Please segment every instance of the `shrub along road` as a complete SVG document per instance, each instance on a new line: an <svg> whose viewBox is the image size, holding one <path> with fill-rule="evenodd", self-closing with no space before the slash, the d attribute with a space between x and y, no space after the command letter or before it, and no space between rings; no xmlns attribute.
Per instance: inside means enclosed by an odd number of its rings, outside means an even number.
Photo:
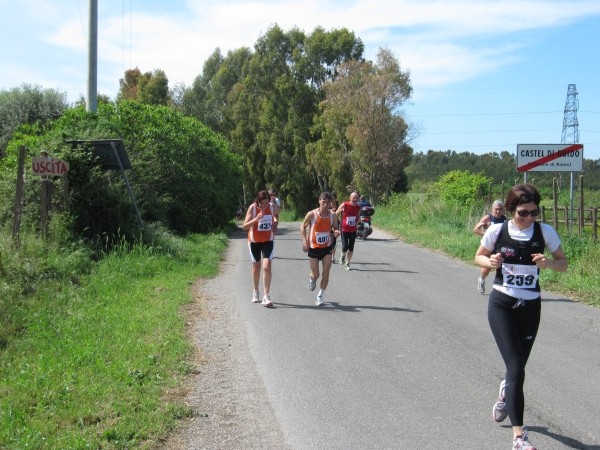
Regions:
<svg viewBox="0 0 600 450"><path fill-rule="evenodd" d="M277 234L273 265L272 310L250 302L252 288L245 232L233 233L221 275L200 288L203 312L194 335L207 360L195 377L188 401L204 415L184 424L184 429L168 443L170 448L217 448L366 449L397 448L460 449L466 446L489 449L510 448L512 435L508 420L499 425L491 420L491 411L504 368L487 323L487 296L476 292L477 268L424 249L409 246L377 229L367 241L357 241L351 272L334 264L323 307L314 306L315 293L307 289L308 261L302 250L298 223L284 223ZM541 327L527 368L525 421L535 446L548 449L599 449L600 437L597 414L600 401L600 310L544 291Z"/></svg>

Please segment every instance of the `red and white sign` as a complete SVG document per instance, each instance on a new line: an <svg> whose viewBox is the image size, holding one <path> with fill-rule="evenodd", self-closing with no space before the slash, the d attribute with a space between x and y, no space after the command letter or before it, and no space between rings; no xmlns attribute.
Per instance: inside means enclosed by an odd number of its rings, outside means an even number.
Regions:
<svg viewBox="0 0 600 450"><path fill-rule="evenodd" d="M33 174L43 176L62 176L66 174L69 170L69 163L59 159L47 157L33 157L32 160L32 166Z"/></svg>
<svg viewBox="0 0 600 450"><path fill-rule="evenodd" d="M517 171L521 172L534 171L549 171L547 172L560 171L577 172L583 170L583 144L519 144L517 147L517 155L516 159L517 165Z"/></svg>

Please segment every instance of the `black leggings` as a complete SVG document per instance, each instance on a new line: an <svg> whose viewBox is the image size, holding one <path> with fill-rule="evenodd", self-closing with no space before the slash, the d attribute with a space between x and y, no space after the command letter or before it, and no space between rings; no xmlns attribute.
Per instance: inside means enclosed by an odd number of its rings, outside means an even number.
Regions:
<svg viewBox="0 0 600 450"><path fill-rule="evenodd" d="M489 296L488 313L488 320L497 345L506 366L505 383L505 389L506 407L512 426L523 426L524 400L523 388L525 377L525 367L533 346L539 326L541 310L541 299L525 301L522 305L515 307L518 303L518 299L502 293L493 288Z"/></svg>

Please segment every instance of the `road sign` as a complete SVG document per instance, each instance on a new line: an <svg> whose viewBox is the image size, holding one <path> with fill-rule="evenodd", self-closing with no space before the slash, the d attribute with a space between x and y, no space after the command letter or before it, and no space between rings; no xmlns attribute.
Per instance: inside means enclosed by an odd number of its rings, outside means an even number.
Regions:
<svg viewBox="0 0 600 450"><path fill-rule="evenodd" d="M534 171L550 171L548 172L560 171L575 172L583 170L583 144L519 144L517 147L517 171L521 172Z"/></svg>
<svg viewBox="0 0 600 450"><path fill-rule="evenodd" d="M41 157L36 157L32 158L32 166L33 174L37 175L46 176L62 176L66 174L69 170L69 166L68 162L55 158L44 156Z"/></svg>

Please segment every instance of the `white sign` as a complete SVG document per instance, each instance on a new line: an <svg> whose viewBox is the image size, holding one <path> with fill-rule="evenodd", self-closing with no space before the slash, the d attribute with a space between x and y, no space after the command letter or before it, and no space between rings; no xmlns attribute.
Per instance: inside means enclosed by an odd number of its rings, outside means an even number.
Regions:
<svg viewBox="0 0 600 450"><path fill-rule="evenodd" d="M517 147L517 171L521 172L534 171L546 171L551 172L558 171L577 172L583 170L583 144L519 144Z"/></svg>
<svg viewBox="0 0 600 450"><path fill-rule="evenodd" d="M55 158L47 157L33 157L32 160L32 168L33 174L37 175L46 176L62 176L66 174L69 170L69 166L68 162Z"/></svg>

